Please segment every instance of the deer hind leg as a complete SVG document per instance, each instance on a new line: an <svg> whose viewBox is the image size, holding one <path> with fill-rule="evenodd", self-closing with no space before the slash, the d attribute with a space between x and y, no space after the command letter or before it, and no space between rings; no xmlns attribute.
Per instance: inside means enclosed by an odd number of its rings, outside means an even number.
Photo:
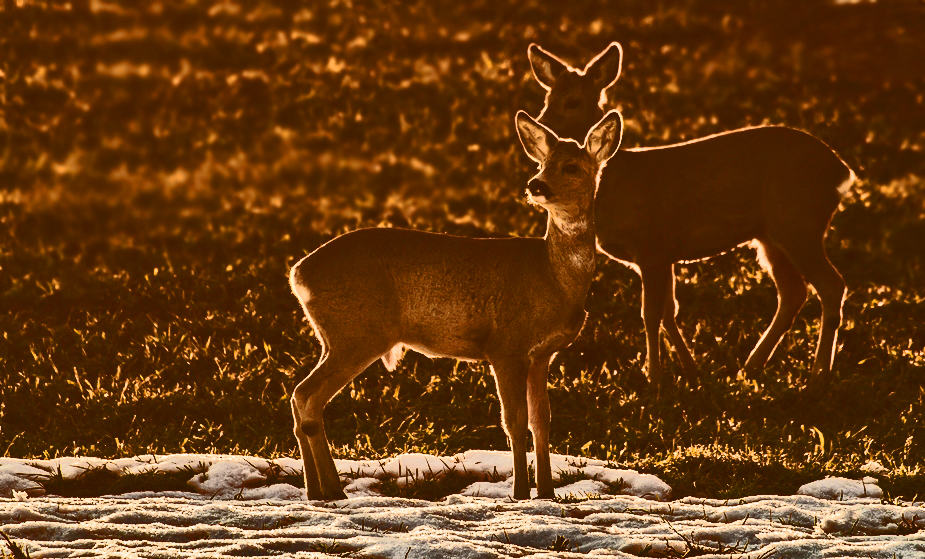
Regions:
<svg viewBox="0 0 925 559"><path fill-rule="evenodd" d="M549 452L549 430L551 417L547 387L547 378L550 355L544 355L535 359L530 366L527 381L527 401L529 428L533 435L534 444L536 472L537 498L544 499L550 499L554 497L552 482Z"/></svg>
<svg viewBox="0 0 925 559"><path fill-rule="evenodd" d="M670 283L669 287L666 291L666 296L664 306L664 314L662 318L662 325L666 332L673 347L681 362L684 375L689 381L693 382L697 378L696 369L696 363L688 346L678 326L676 319L678 308L678 304L675 295L675 283L674 268L672 263L671 270Z"/></svg>
<svg viewBox="0 0 925 559"><path fill-rule="evenodd" d="M842 307L846 293L846 285L843 278L828 259L820 236L817 241L802 244L794 243L785 247L787 254L796 267L816 292L821 302L822 308L821 326L813 369L812 385L819 386L829 381L837 336L837 331L842 321Z"/></svg>
<svg viewBox="0 0 925 559"><path fill-rule="evenodd" d="M520 500L529 498L530 492L526 454L526 440L528 432L527 387L528 368L526 363L515 358L502 361L491 360L491 363L501 404L502 422L512 450L514 475L513 486L513 498Z"/></svg>
<svg viewBox="0 0 925 559"><path fill-rule="evenodd" d="M656 389L656 394L660 394L662 371L660 359L660 327L664 315L663 311L671 280L671 264L660 264L650 265L639 265L643 288L643 302L642 315L645 327L647 346L647 375L650 382Z"/></svg>
<svg viewBox="0 0 925 559"><path fill-rule="evenodd" d="M324 495L321 488L320 480L311 450L311 445L309 439L304 433L301 427L302 423L302 419L299 413L299 406L297 406L295 397L292 397L291 402L294 424L294 434L297 440L300 452L303 462L303 473L306 496L307 500L324 500ZM321 360L316 368L317 369L326 358L326 356L322 356Z"/></svg>
<svg viewBox="0 0 925 559"><path fill-rule="evenodd" d="M807 297L807 287L802 275L791 260L779 247L767 240L758 239L759 262L763 268L769 271L778 291L778 307L772 322L748 357L743 370L748 374L760 372L770 358L784 335L788 332Z"/></svg>
<svg viewBox="0 0 925 559"><path fill-rule="evenodd" d="M302 455L307 499L337 500L346 498L330 451L323 420L323 410L331 398L372 363L387 353L391 347L377 351L365 351L360 348L369 347L368 342L356 340L329 348L329 353L295 389L291 401L294 420L294 429Z"/></svg>

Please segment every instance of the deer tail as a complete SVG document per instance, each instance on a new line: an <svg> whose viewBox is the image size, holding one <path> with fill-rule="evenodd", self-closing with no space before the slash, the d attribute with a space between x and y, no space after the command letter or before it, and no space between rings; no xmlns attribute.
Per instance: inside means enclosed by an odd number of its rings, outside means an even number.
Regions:
<svg viewBox="0 0 925 559"><path fill-rule="evenodd" d="M856 181L857 177L853 170L848 166L848 177L837 187L837 191L841 197L844 197L849 191L851 187L854 183Z"/></svg>

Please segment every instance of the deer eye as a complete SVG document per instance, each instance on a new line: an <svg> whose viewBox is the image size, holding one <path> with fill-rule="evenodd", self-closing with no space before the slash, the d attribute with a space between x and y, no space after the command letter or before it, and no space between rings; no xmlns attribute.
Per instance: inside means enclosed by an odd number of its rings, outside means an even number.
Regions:
<svg viewBox="0 0 925 559"><path fill-rule="evenodd" d="M572 163L568 163L563 166L562 170L564 174L571 175L577 174L579 171L579 165Z"/></svg>

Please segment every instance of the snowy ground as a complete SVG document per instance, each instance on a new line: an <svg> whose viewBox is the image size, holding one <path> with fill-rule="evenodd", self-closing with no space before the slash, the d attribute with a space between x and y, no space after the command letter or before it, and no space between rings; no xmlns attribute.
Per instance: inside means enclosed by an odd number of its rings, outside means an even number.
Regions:
<svg viewBox="0 0 925 559"><path fill-rule="evenodd" d="M774 558L834 557L925 558L925 502L902 506L882 504L875 480L826 479L803 486L795 496L757 496L725 501L686 498L670 502L670 488L656 477L608 467L604 462L553 455L553 468L561 482L570 482L556 490L559 499L515 502L506 497L510 490L511 461L509 453L474 451L447 458L406 454L387 461L336 461L348 484L349 500L327 503L302 501L301 490L284 483L270 483L280 471L293 473L300 469L298 461L207 455L175 455L114 460L84 459L31 460L0 459L0 529L33 557L213 557L340 556L404 558L459 557L593 557L679 556ZM144 473L189 474L188 492L140 492L97 498L44 497L37 481L54 474L70 480L103 467L121 476ZM441 480L451 471L478 480L438 502L378 496L383 480L399 487L422 479Z"/></svg>

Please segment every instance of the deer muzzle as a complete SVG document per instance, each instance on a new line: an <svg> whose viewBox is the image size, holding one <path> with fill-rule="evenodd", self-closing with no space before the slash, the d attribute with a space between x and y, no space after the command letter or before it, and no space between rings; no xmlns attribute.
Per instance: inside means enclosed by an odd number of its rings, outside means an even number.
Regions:
<svg viewBox="0 0 925 559"><path fill-rule="evenodd" d="M552 193L547 183L541 179L535 178L530 180L527 187L529 193L533 200L540 203L544 202L552 198Z"/></svg>

